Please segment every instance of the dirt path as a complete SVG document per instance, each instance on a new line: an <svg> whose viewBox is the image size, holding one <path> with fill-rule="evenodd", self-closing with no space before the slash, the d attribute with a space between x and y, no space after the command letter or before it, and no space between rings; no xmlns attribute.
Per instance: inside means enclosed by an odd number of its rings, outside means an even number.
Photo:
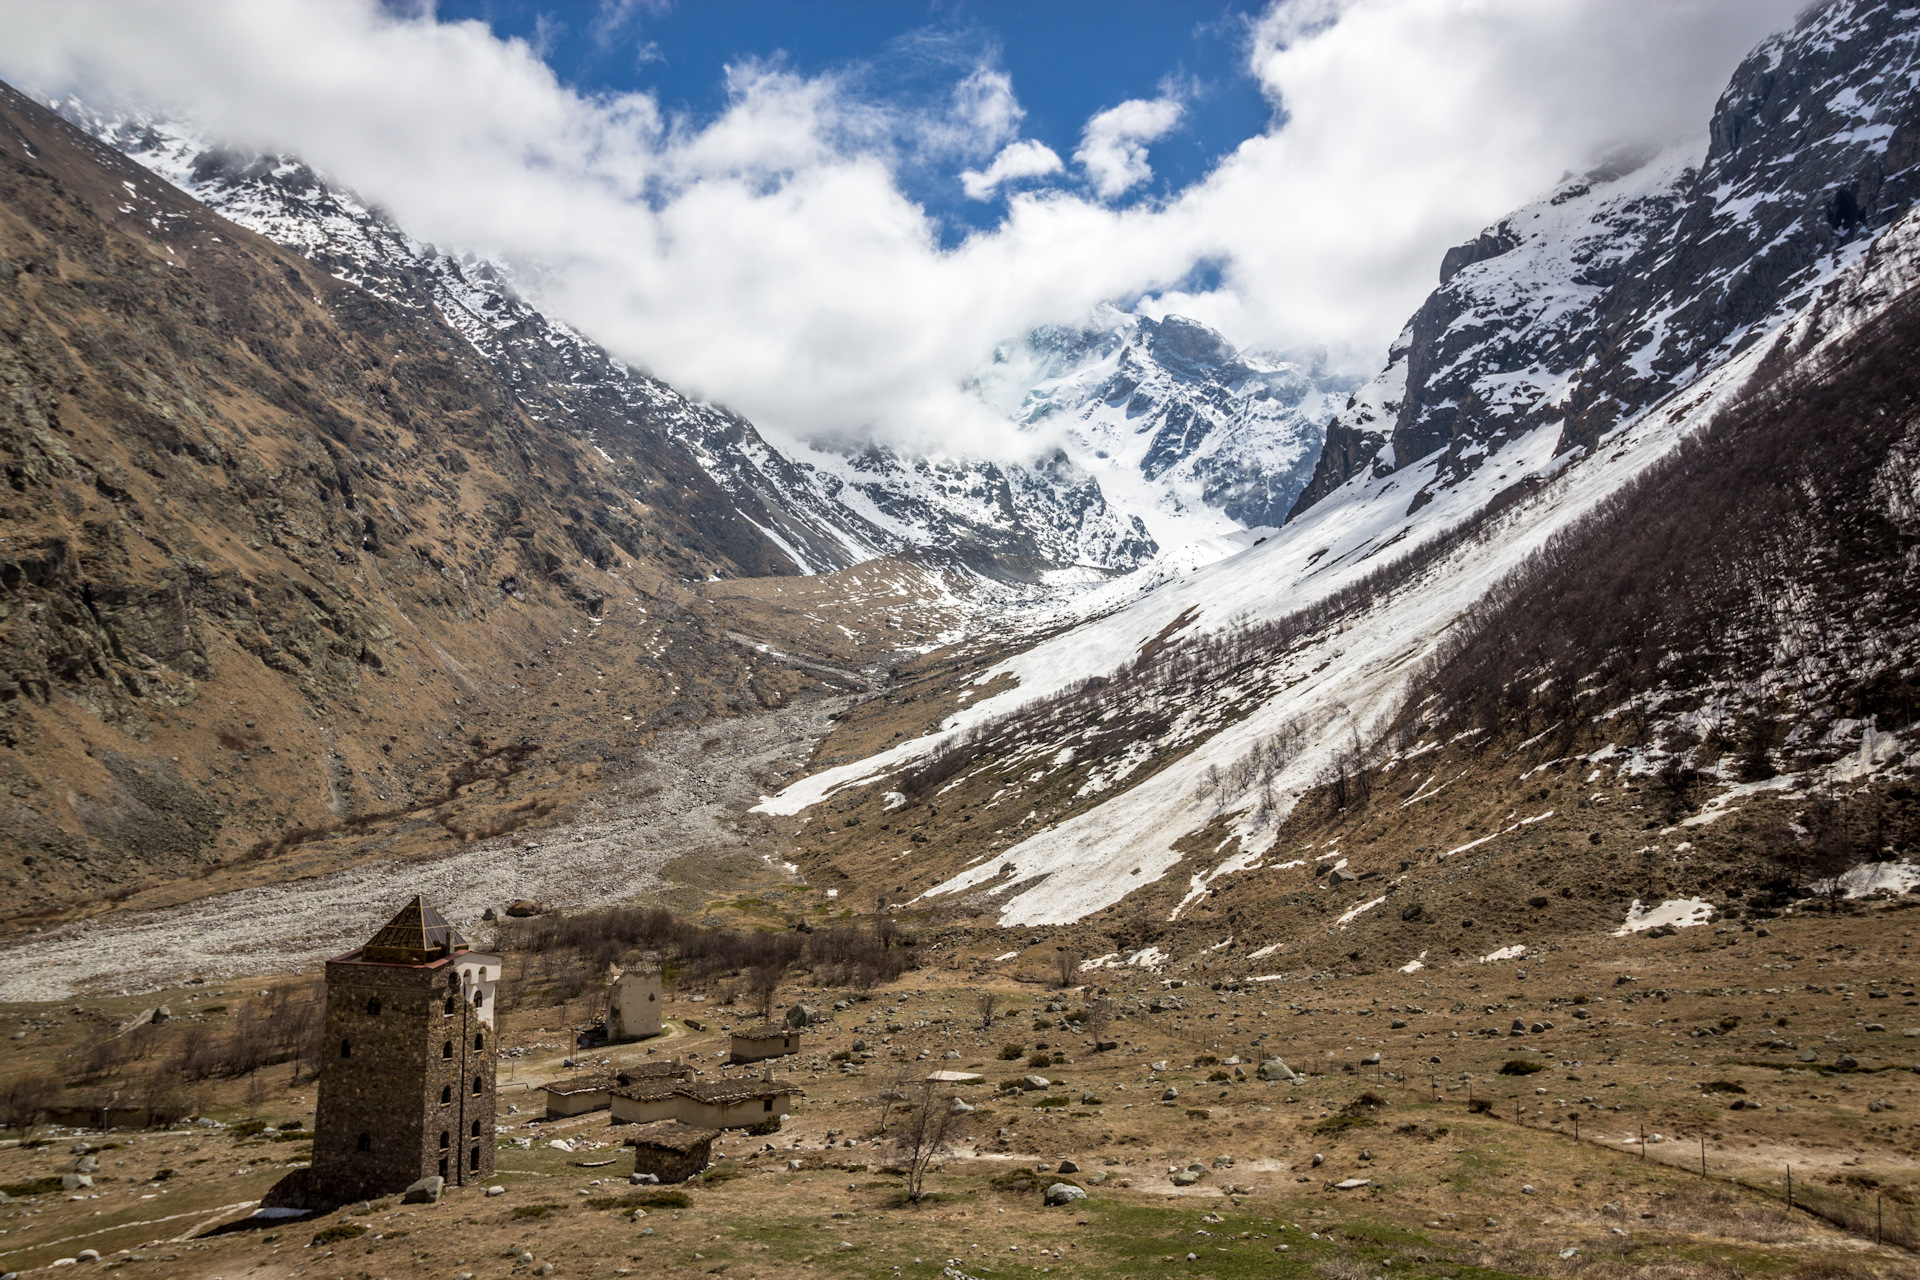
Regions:
<svg viewBox="0 0 1920 1280"><path fill-rule="evenodd" d="M536 834L483 841L433 861L367 864L328 875L215 895L165 909L102 916L51 930L0 950L0 1001L47 1000L163 988L194 977L230 978L304 969L359 944L410 895L424 894L458 925L477 921L483 909L527 897L570 909L625 901L662 884L661 869L680 856L748 847L734 821L761 795L760 774L798 767L842 700L800 703L775 712L700 725L661 736L644 769L612 782L574 822Z"/></svg>

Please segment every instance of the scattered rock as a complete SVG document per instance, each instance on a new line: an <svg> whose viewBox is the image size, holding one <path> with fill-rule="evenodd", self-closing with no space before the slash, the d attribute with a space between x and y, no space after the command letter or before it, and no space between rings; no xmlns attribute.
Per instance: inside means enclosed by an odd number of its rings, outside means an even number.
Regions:
<svg viewBox="0 0 1920 1280"><path fill-rule="evenodd" d="M797 1027L805 1027L825 1020L826 1015L816 1008L802 1004L798 1004L788 1009L785 1016L786 1025Z"/></svg>
<svg viewBox="0 0 1920 1280"><path fill-rule="evenodd" d="M1072 1174L1080 1172L1080 1166L1070 1158L1062 1161L1058 1167L1057 1172L1061 1174Z"/></svg>
<svg viewBox="0 0 1920 1280"><path fill-rule="evenodd" d="M1311 1166L1316 1168L1321 1166L1324 1162L1325 1156L1321 1153L1315 1153L1310 1162Z"/></svg>
<svg viewBox="0 0 1920 1280"><path fill-rule="evenodd" d="M1297 1075L1282 1059L1275 1057L1262 1062L1257 1069L1258 1078L1264 1081L1278 1081L1291 1082L1297 1080Z"/></svg>
<svg viewBox="0 0 1920 1280"><path fill-rule="evenodd" d="M1161 1101L1171 1101L1176 1100L1179 1096L1177 1088L1170 1085L1162 1092Z"/></svg>
<svg viewBox="0 0 1920 1280"><path fill-rule="evenodd" d="M1184 1169L1173 1174L1170 1179L1173 1185L1183 1187L1194 1185L1203 1178L1203 1172L1192 1169Z"/></svg>
<svg viewBox="0 0 1920 1280"><path fill-rule="evenodd" d="M62 1189L69 1192L85 1189L89 1189L94 1185L92 1177L88 1175L70 1173L62 1176Z"/></svg>
<svg viewBox="0 0 1920 1280"><path fill-rule="evenodd" d="M1050 1081L1045 1077L1035 1074L1028 1074L1021 1078L1019 1087L1025 1091L1044 1091L1050 1087Z"/></svg>
<svg viewBox="0 0 1920 1280"><path fill-rule="evenodd" d="M1351 1190L1363 1188L1371 1185L1371 1180L1364 1178L1348 1178L1333 1184L1333 1188L1337 1190Z"/></svg>
<svg viewBox="0 0 1920 1280"><path fill-rule="evenodd" d="M503 1185L495 1184L487 1187L485 1191L486 1196L493 1197L505 1194L505 1189Z"/></svg>
<svg viewBox="0 0 1920 1280"><path fill-rule="evenodd" d="M1067 1183L1054 1183L1046 1189L1045 1202L1049 1205L1066 1205L1087 1198L1087 1192L1080 1187Z"/></svg>
<svg viewBox="0 0 1920 1280"><path fill-rule="evenodd" d="M101 1256L97 1250L89 1248L79 1251L76 1255L76 1262L83 1263L98 1262Z"/></svg>
<svg viewBox="0 0 1920 1280"><path fill-rule="evenodd" d="M431 1175L417 1180L406 1188L402 1198L402 1203L436 1203L441 1196L445 1185L445 1179L437 1175Z"/></svg>

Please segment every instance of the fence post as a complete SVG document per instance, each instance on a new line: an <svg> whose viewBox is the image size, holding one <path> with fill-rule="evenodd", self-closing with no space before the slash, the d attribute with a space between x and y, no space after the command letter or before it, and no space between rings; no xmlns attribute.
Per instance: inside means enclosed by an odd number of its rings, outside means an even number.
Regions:
<svg viewBox="0 0 1920 1280"><path fill-rule="evenodd" d="M1877 1247L1882 1243L1882 1196L1876 1192L1876 1224L1875 1241Z"/></svg>
<svg viewBox="0 0 1920 1280"><path fill-rule="evenodd" d="M1640 1126L1639 1136L1640 1142L1640 1158L1644 1161L1646 1157L1646 1143L1644 1127L1644 1122Z"/></svg>
<svg viewBox="0 0 1920 1280"><path fill-rule="evenodd" d="M1579 1133L1579 1117L1577 1112L1573 1116L1574 1137L1577 1144L1580 1140Z"/></svg>
<svg viewBox="0 0 1920 1280"><path fill-rule="evenodd" d="M1706 1147L1705 1146L1706 1139L1703 1133L1700 1138L1701 1158L1701 1175L1704 1179L1707 1175Z"/></svg>
<svg viewBox="0 0 1920 1280"><path fill-rule="evenodd" d="M1786 1177L1786 1204L1789 1211L1791 1211L1793 1206L1792 1196L1791 1167L1790 1162L1785 1165Z"/></svg>

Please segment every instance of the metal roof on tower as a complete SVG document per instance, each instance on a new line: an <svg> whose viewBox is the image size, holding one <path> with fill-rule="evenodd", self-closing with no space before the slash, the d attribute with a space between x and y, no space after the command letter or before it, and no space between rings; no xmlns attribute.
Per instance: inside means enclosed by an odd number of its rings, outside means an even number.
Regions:
<svg viewBox="0 0 1920 1280"><path fill-rule="evenodd" d="M466 950L469 945L444 918L420 896L416 896L361 949L359 960L376 963L420 964Z"/></svg>

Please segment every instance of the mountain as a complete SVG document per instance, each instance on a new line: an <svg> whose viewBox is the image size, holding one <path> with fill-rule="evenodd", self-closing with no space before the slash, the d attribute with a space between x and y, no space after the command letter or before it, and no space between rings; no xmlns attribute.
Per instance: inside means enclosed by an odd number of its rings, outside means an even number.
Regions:
<svg viewBox="0 0 1920 1280"><path fill-rule="evenodd" d="M695 401L614 357L581 333L529 304L506 266L467 254L452 254L413 239L385 213L291 157L233 154L176 122L135 112L103 113L70 98L58 105L65 117L229 219L302 255L330 274L406 307L435 310L537 408L542 421L622 460L664 438L677 444L798 573L831 571L883 554L926 552L990 577L1023 581L1076 565L1121 572L1142 565L1158 549L1141 523L1111 509L1096 478L1056 448L1029 463L913 458L877 445L837 447L768 437L737 413Z"/></svg>
<svg viewBox="0 0 1920 1280"><path fill-rule="evenodd" d="M1704 162L1666 155L1572 179L1445 259L1442 283L1395 345L1390 365L1335 418L1312 486L1279 531L1219 562L1087 597L1077 623L987 667L939 667L848 722L869 743L941 706L942 726L816 773L764 801L760 811L789 827L811 878L1033 929L1103 963L1157 964L1176 948L1232 975L1283 951L1293 972L1508 957L1574 930L1621 927L1631 903L1702 896L1728 914L1806 892L1836 867L1911 854L1920 831L1914 796L1916 546L1913 346L1920 334L1920 214L1913 207L1917 9L1845 0L1820 7L1744 61L1715 112Z"/></svg>
<svg viewBox="0 0 1920 1280"><path fill-rule="evenodd" d="M1704 160L1697 165L1669 156L1642 165L1614 164L1573 180L1445 255L1436 289L1393 345L1388 366L1330 425L1320 462L1294 510L1303 511L1359 477L1401 476L1394 500L1415 508L1492 463L1517 467L1535 432L1550 432L1552 456L1593 452L1620 424L1695 382L1804 305L1812 292L1910 206L1920 185L1920 44L1910 7L1884 2L1816 5L1791 30L1766 40L1742 62L1716 105Z"/></svg>
<svg viewBox="0 0 1920 1280"><path fill-rule="evenodd" d="M845 686L841 669L875 655L776 662L734 637L746 606L702 594L712 579L792 581L793 563L754 517L764 511L724 487L677 436L604 407L584 367L577 383L552 375L521 323L489 331L517 355L491 357L440 308L372 291L231 222L13 90L0 87L0 454L7 466L0 512L0 873L13 920L180 876L296 873L325 861L312 842L335 831L365 832L390 855L511 831L569 804L599 768L628 762L657 729L783 704L802 688ZM845 601L836 620L884 636L884 617L941 593L897 564L864 607ZM780 610L755 606L756 625L780 626Z"/></svg>
<svg viewBox="0 0 1920 1280"><path fill-rule="evenodd" d="M1240 351L1215 330L1176 314L1157 320L1108 308L1087 328L1044 328L996 353L996 368L982 374L982 382L996 391L1016 371L1026 388L1010 416L1030 431L1061 439L1070 457L1098 477L1110 503L1140 516L1163 546L1253 527L1277 527L1311 476L1329 417L1360 381L1328 371L1323 358L1297 361Z"/></svg>

